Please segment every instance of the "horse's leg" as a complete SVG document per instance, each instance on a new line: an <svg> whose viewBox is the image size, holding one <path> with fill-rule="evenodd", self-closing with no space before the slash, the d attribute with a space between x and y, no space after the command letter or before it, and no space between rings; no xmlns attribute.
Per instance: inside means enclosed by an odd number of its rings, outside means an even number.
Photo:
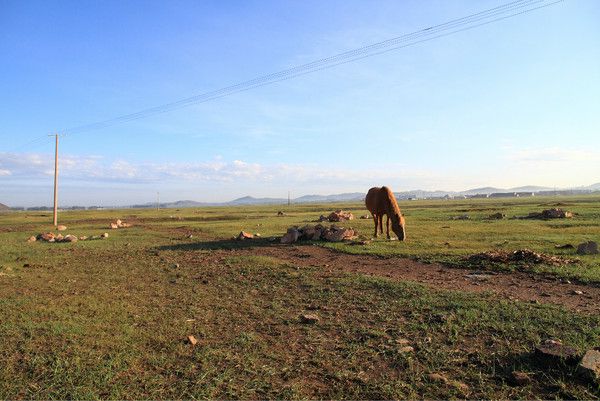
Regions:
<svg viewBox="0 0 600 401"><path fill-rule="evenodd" d="M381 214L378 215L379 231L382 236L383 234L383 215Z"/></svg>
<svg viewBox="0 0 600 401"><path fill-rule="evenodd" d="M390 217L386 215L387 219L386 220L386 230L387 238L388 240L392 238L390 236L389 225L390 221Z"/></svg>
<svg viewBox="0 0 600 401"><path fill-rule="evenodd" d="M378 215L373 213L373 219L375 227L374 237L377 238L378 234L377 232L378 224Z"/></svg>

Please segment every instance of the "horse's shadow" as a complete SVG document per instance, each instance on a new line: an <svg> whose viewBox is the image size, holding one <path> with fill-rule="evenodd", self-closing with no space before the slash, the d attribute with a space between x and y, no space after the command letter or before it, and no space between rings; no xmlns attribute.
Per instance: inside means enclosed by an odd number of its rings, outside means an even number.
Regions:
<svg viewBox="0 0 600 401"><path fill-rule="evenodd" d="M175 244L173 245L165 245L156 247L157 250L170 251L186 251L209 250L231 250L240 249L259 248L276 246L277 242L270 242L269 240L260 238L262 239L255 239L239 241L240 240L221 240L197 242Z"/></svg>

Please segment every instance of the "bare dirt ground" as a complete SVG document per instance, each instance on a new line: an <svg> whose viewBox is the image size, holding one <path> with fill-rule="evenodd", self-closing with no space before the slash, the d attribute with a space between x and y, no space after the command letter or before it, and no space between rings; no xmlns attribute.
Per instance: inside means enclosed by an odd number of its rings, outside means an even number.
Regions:
<svg viewBox="0 0 600 401"><path fill-rule="evenodd" d="M595 314L600 313L600 286L593 284L582 284L562 279L523 272L501 272L479 271L450 267L439 264L427 264L405 258L385 258L363 255L353 255L341 253L317 246L286 246L275 245L260 248L260 254L277 258L299 267L317 266L332 271L342 271L389 278L395 280L416 282L435 289L445 289L478 293L491 292L507 300L560 305L570 310ZM233 253L239 255L256 255L256 248L249 248L225 251L229 256Z"/></svg>

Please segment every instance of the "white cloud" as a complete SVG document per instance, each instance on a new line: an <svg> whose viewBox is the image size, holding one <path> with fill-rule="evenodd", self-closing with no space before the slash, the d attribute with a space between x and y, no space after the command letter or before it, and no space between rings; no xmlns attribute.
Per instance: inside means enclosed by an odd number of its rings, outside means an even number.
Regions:
<svg viewBox="0 0 600 401"><path fill-rule="evenodd" d="M600 152L583 149L579 149L559 147L555 147L516 149L507 146L508 155L507 156L511 161L522 163L541 163L572 163L583 162L592 160L596 160L600 158Z"/></svg>

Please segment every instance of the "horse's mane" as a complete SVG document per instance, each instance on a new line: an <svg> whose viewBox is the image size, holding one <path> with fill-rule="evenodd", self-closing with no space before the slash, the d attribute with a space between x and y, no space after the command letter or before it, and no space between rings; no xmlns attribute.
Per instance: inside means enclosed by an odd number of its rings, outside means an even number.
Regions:
<svg viewBox="0 0 600 401"><path fill-rule="evenodd" d="M388 187L382 185L381 190L381 191L386 198L386 204L388 204L391 212L398 215L399 216L401 216L401 213L395 197L393 193Z"/></svg>

